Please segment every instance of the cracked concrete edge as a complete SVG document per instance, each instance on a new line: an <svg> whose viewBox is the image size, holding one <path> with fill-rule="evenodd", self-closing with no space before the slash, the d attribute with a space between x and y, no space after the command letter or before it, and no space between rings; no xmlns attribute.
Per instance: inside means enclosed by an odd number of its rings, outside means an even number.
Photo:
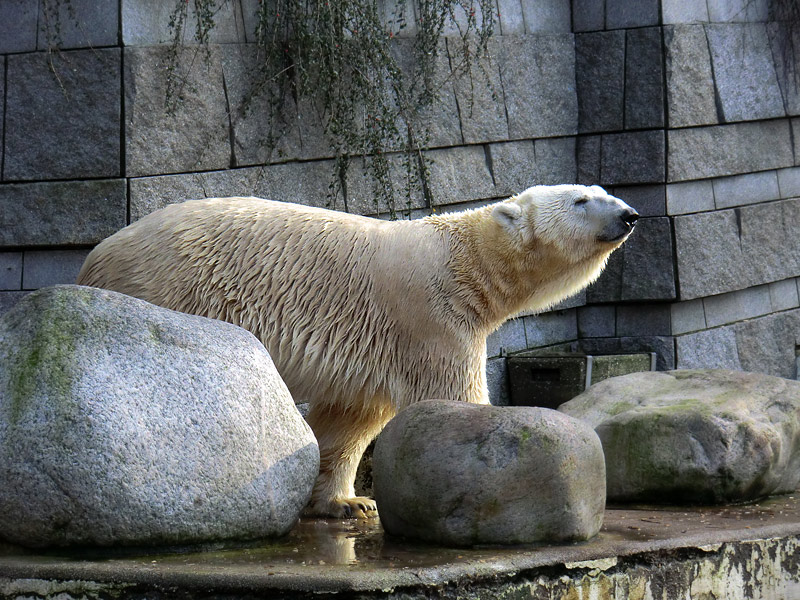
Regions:
<svg viewBox="0 0 800 600"><path fill-rule="evenodd" d="M531 581L544 575L555 581L564 576L578 579L596 570L622 573L667 557L677 561L697 561L699 557L734 553L747 554L749 545L756 544L772 549L787 544L800 548L800 523L789 526L784 523L749 529L725 530L715 534L698 534L648 542L612 541L549 548L543 552L504 549L495 551L495 556L429 567L398 570L380 569L365 571L334 565L315 566L313 572L299 568L294 572L269 574L262 564L211 568L207 564L198 569L182 565L124 565L122 561L83 562L38 556L0 557L0 600L34 593L42 597L77 598L92 592L87 597L103 597L113 593L116 598L133 597L144 589L157 589L186 593L213 590L218 593L246 595L255 592L282 591L286 598L301 597L306 593L378 592L400 590L412 597L426 597L426 590L471 585L512 586L522 578ZM596 563L604 560L602 570Z"/></svg>

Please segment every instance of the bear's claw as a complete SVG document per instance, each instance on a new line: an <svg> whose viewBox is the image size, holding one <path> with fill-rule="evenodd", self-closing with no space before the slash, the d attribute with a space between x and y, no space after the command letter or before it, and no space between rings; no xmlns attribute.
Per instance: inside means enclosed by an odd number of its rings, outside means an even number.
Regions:
<svg viewBox="0 0 800 600"><path fill-rule="evenodd" d="M325 503L318 503L314 504L307 509L306 514L313 516L320 516L338 518L345 518L366 519L378 517L377 506L375 502L372 498L364 497L353 497L351 498L341 498Z"/></svg>
<svg viewBox="0 0 800 600"><path fill-rule="evenodd" d="M339 518L351 518L364 519L377 517L377 505L373 499L366 497L354 497L339 500L334 502L339 507L342 512Z"/></svg>

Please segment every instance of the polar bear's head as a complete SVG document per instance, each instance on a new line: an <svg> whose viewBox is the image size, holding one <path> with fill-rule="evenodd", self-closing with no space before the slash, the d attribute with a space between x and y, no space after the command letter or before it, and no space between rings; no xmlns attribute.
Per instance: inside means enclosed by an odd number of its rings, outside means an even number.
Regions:
<svg viewBox="0 0 800 600"><path fill-rule="evenodd" d="M524 247L541 244L557 248L563 256L569 257L579 262L595 256L606 256L625 241L632 231L639 216L637 212L621 200L610 195L598 186L560 185L556 186L535 186L495 206L492 212L494 218L502 227L514 243Z"/></svg>

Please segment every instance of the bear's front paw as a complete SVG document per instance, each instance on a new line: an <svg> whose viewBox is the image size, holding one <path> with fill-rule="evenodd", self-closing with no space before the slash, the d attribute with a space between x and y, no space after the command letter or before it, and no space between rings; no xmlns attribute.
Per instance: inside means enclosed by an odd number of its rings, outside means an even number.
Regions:
<svg viewBox="0 0 800 600"><path fill-rule="evenodd" d="M352 518L363 519L374 518L378 516L377 507L375 502L372 498L364 497L354 497L350 498L340 498L325 502L317 502L310 505L306 511L306 515L340 518Z"/></svg>

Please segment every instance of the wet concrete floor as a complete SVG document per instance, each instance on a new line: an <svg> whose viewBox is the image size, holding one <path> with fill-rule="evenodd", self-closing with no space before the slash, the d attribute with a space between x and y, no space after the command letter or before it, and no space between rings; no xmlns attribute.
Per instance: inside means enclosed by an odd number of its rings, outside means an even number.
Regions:
<svg viewBox="0 0 800 600"><path fill-rule="evenodd" d="M800 536L800 494L769 499L755 504L729 507L684 508L608 508L601 534L588 542L559 546L491 547L467 549L441 548L386 536L377 519L368 521L304 519L282 540L236 548L185 549L181 552L154 554L136 550L40 554L0 545L0 579L83 580L98 582L124 582L129 585L155 585L222 590L271 590L329 592L348 590L379 590L424 584L436 585L464 577L488 577L556 565L590 566L604 559L683 549L712 550L721 543Z"/></svg>

